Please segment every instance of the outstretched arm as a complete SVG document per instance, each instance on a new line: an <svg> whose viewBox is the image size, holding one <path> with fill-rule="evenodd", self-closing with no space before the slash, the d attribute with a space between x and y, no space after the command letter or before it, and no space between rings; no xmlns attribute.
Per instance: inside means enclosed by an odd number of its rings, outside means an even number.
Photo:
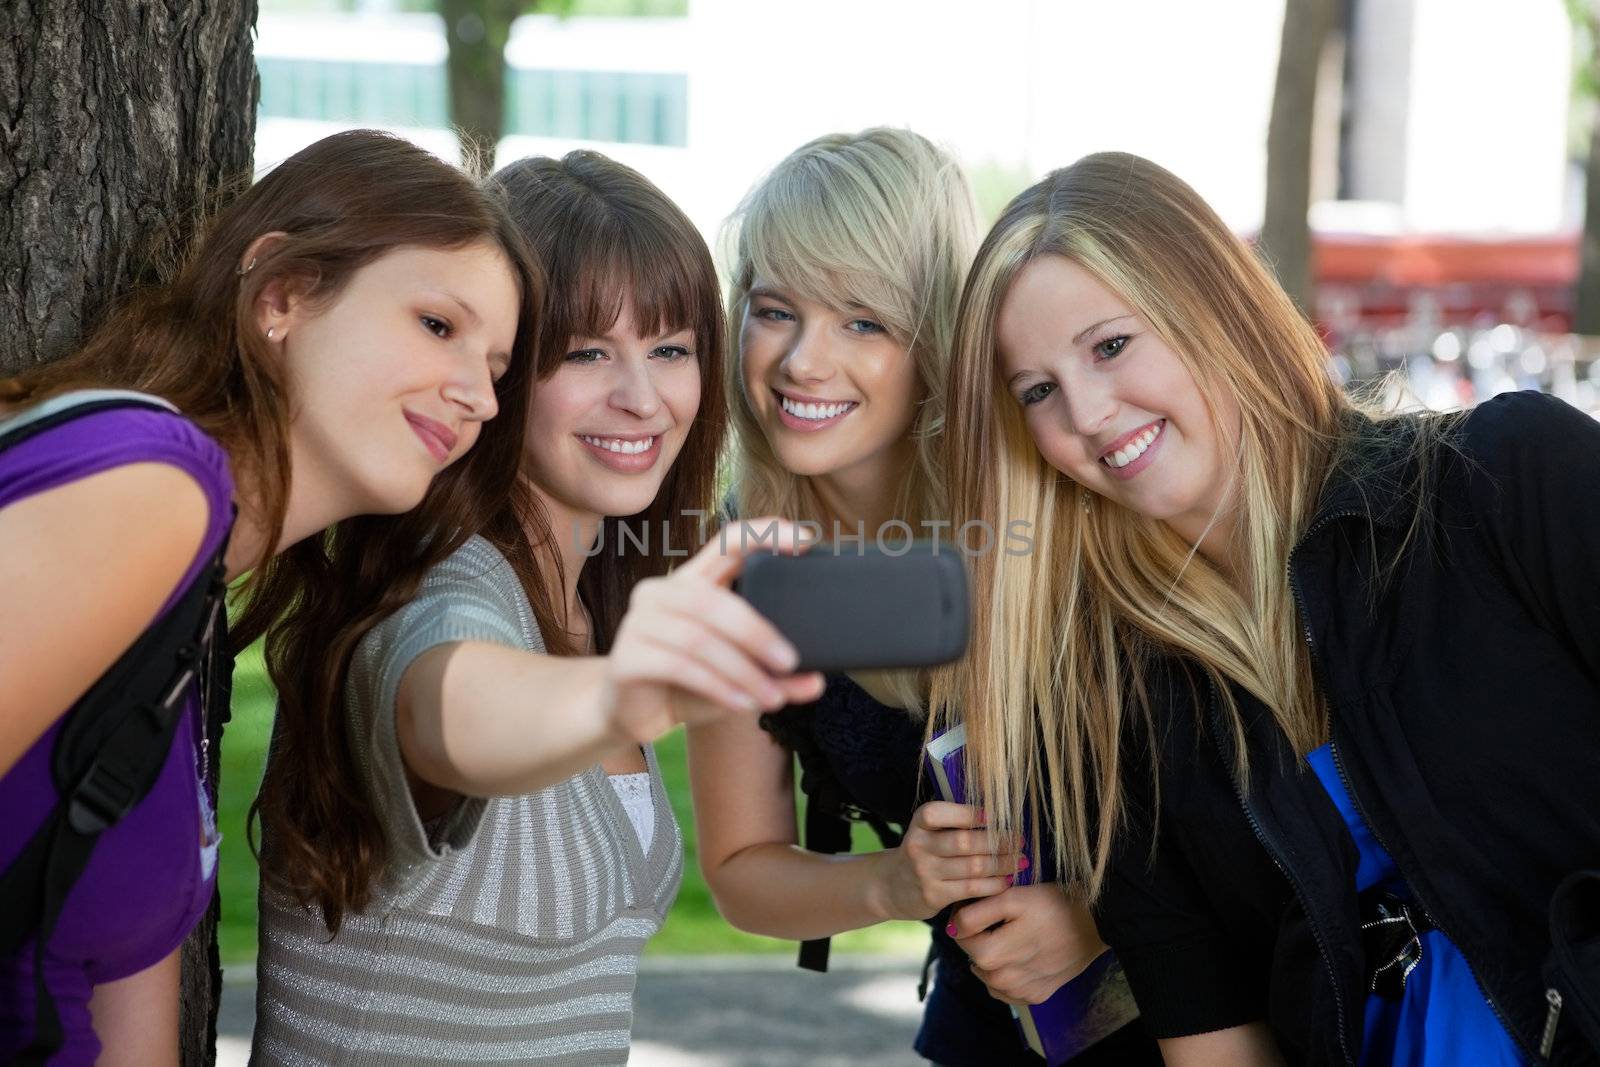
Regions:
<svg viewBox="0 0 1600 1067"><path fill-rule="evenodd" d="M819 674L793 674L796 651L770 624L728 588L743 564L745 538L728 538L726 547L714 541L668 577L645 580L636 587L610 653L603 657L556 657L481 641L440 644L407 665L395 698L398 739L406 767L425 784L463 796L523 794L562 781L619 749L653 740L679 722L694 723L730 715L751 718L759 711L817 697L823 683ZM799 548L798 530L784 524L779 543L788 552Z"/></svg>

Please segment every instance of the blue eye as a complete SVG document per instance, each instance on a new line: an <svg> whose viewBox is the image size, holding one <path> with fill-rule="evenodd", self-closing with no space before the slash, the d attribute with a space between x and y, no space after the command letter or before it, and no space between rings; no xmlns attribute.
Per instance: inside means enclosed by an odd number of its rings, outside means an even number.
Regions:
<svg viewBox="0 0 1600 1067"><path fill-rule="evenodd" d="M773 322L795 322L795 316L787 310L770 306L757 307L754 313L757 318Z"/></svg>
<svg viewBox="0 0 1600 1067"><path fill-rule="evenodd" d="M881 324L869 319L855 319L846 324L846 330L863 335L884 334L888 330Z"/></svg>
<svg viewBox="0 0 1600 1067"><path fill-rule="evenodd" d="M668 361L675 361L692 355L688 348L681 345L671 344L660 346L653 351L652 355Z"/></svg>
<svg viewBox="0 0 1600 1067"><path fill-rule="evenodd" d="M1127 335L1118 335L1098 342L1094 347L1094 351L1104 359L1107 360L1116 358L1125 348L1130 339Z"/></svg>
<svg viewBox="0 0 1600 1067"><path fill-rule="evenodd" d="M603 358L604 353L597 349L586 349L569 352L565 358L565 362L581 364L591 364Z"/></svg>
<svg viewBox="0 0 1600 1067"><path fill-rule="evenodd" d="M1056 388L1055 383L1043 382L1032 386L1022 392L1018 399L1023 406L1030 406L1047 398Z"/></svg>
<svg viewBox="0 0 1600 1067"><path fill-rule="evenodd" d="M445 320L433 315L423 314L418 319L427 331L442 339L448 338L452 332L450 324Z"/></svg>

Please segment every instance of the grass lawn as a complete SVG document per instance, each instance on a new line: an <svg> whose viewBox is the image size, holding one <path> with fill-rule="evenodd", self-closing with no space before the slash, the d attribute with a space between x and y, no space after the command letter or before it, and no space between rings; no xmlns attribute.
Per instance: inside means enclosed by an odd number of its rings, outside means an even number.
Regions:
<svg viewBox="0 0 1600 1067"><path fill-rule="evenodd" d="M219 876L223 907L219 938L223 963L241 963L255 958L257 865L246 843L245 819L260 780L271 726L273 695L256 645L240 657L235 678L233 711L222 748L223 773L219 817L224 838ZM646 948L652 954L793 953L796 943L751 935L732 929L719 915L698 869L682 731L675 731L656 745L665 783L685 839L685 866L682 888L663 930ZM921 923L889 923L834 938L834 951L920 954L928 944L927 927ZM875 840L865 827L858 826L857 848L874 848Z"/></svg>

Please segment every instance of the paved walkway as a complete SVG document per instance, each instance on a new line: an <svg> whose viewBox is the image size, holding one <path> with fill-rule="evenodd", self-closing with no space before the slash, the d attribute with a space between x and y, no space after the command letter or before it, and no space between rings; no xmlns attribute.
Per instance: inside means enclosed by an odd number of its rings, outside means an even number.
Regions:
<svg viewBox="0 0 1600 1067"><path fill-rule="evenodd" d="M631 1064L643 1067L840 1067L871 1061L875 1067L921 1067L926 1064L910 1047L920 1013L915 991L920 960L862 956L836 956L827 975L797 969L791 955L727 957L646 957L639 980ZM229 969L219 1023L218 1067L245 1067L254 1012L253 969Z"/></svg>

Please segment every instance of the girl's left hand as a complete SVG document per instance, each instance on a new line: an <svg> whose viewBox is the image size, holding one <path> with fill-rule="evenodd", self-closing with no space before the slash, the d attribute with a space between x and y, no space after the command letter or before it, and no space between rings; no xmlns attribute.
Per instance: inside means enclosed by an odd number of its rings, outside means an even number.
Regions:
<svg viewBox="0 0 1600 1067"><path fill-rule="evenodd" d="M996 998L1019 1007L1042 1003L1060 987L1083 972L1106 948L1084 903L1071 899L1059 884L1045 883L1014 887L956 910L947 929L972 959L973 970Z"/></svg>

